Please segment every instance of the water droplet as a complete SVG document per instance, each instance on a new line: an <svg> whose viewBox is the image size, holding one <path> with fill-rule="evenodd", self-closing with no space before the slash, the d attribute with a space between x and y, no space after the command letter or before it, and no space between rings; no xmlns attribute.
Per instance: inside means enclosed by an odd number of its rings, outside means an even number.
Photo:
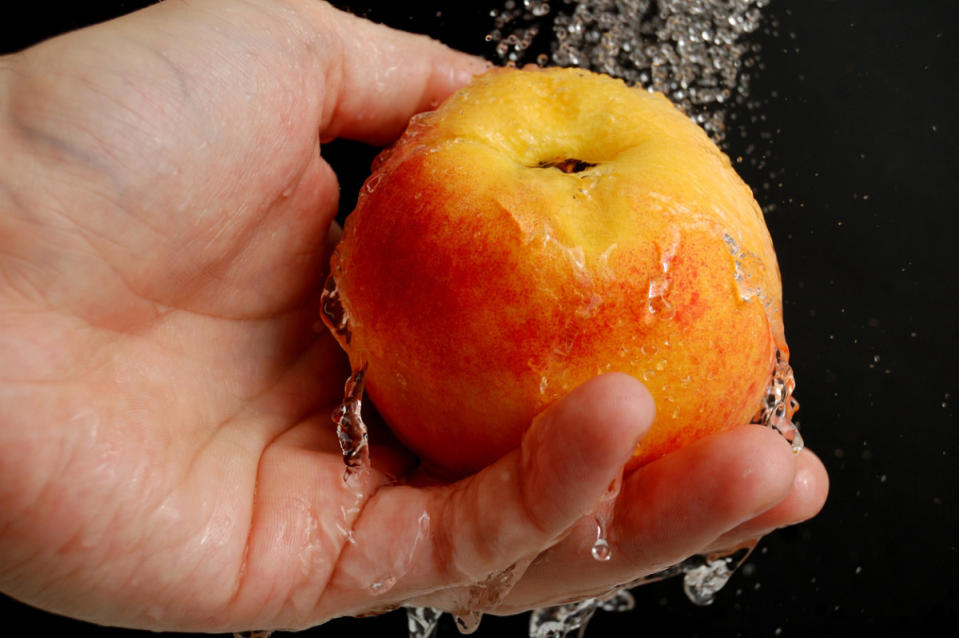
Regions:
<svg viewBox="0 0 959 638"><path fill-rule="evenodd" d="M366 192L371 194L375 192L380 183L382 179L382 173L378 172L374 172L366 181L364 188Z"/></svg>
<svg viewBox="0 0 959 638"><path fill-rule="evenodd" d="M670 318L674 313L671 304L667 301L666 297L669 287L669 280L665 278L655 278L650 280L648 291L648 310L651 315L657 315L666 318Z"/></svg>
<svg viewBox="0 0 959 638"><path fill-rule="evenodd" d="M549 2L545 0L524 0L525 7L529 10L532 15L539 17L547 15L550 10Z"/></svg>
<svg viewBox="0 0 959 638"><path fill-rule="evenodd" d="M596 538L591 548L591 554L594 560L602 562L610 561L612 554L610 546L606 536L606 526L604 521L598 516L595 517L596 525Z"/></svg>
<svg viewBox="0 0 959 638"><path fill-rule="evenodd" d="M611 551L608 542L605 538L598 538L591 547L591 554L595 561L604 562L611 560Z"/></svg>
<svg viewBox="0 0 959 638"><path fill-rule="evenodd" d="M469 611L464 613L462 616L458 614L454 616L456 626L460 633L466 635L474 633L479 626L482 619L482 613L477 611Z"/></svg>
<svg viewBox="0 0 959 638"><path fill-rule="evenodd" d="M396 577L391 576L387 576L371 583L368 588L369 592L374 595L382 595L391 589L397 581Z"/></svg>

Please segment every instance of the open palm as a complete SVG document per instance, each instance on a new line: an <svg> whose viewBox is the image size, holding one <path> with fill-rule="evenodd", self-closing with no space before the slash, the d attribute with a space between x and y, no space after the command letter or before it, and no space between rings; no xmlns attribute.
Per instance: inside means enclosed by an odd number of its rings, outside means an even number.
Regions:
<svg viewBox="0 0 959 638"><path fill-rule="evenodd" d="M663 567L696 551L741 541L816 513L825 495L826 475L811 453L794 460L785 444L763 428L748 427L682 451L629 476L615 505L610 537L618 560L602 565L587 556L595 529L588 518L652 419L652 403L639 382L615 374L582 386L536 421L520 449L460 484L417 487L403 481L415 460L385 434L374 440L375 469L347 484L329 413L342 397L347 362L325 330L316 331L318 297L333 237L337 179L320 154L320 141L341 135L381 143L396 138L410 115L435 103L483 68L482 63L420 37L399 33L306 1L236 3L198 0L160 5L0 60L0 140L4 153L0 177L0 590L46 609L102 623L157 629L219 630L308 626L338 615L368 613L412 601L457 608L469 586L514 564L533 561L508 598L493 604L505 613L601 590ZM712 481L692 480L692 462Z"/></svg>

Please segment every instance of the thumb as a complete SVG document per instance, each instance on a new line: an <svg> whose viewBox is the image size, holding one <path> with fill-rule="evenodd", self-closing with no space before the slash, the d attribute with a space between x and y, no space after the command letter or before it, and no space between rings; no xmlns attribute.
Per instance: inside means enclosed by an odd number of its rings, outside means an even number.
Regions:
<svg viewBox="0 0 959 638"><path fill-rule="evenodd" d="M347 592L369 591L369 583L362 580L372 573L381 573L393 586L388 594L377 599L377 604L404 603L416 598L416 603L450 609L462 596L461 587L482 581L524 559L535 556L561 539L577 520L593 511L653 422L653 400L643 385L628 375L610 374L588 381L536 418L519 448L472 477L442 488L419 489L407 486L384 488L368 503L354 531L355 542L346 547L324 602L339 613L358 614L369 601L351 600Z"/></svg>
<svg viewBox="0 0 959 638"><path fill-rule="evenodd" d="M519 449L476 475L465 484L439 497L436 508L444 517L439 521L447 527L441 530L450 540L448 556L444 560L452 578L476 579L537 553L557 542L577 520L593 511L632 454L636 445L649 429L654 415L653 401L645 387L629 375L613 374L594 379L579 387L534 420Z"/></svg>
<svg viewBox="0 0 959 638"><path fill-rule="evenodd" d="M524 503L526 521L543 530L565 531L582 516L591 512L632 455L636 446L649 429L654 419L655 407L651 395L639 381L626 374L608 374L584 383L535 419L525 436L519 452L519 486L521 491L517 496Z"/></svg>

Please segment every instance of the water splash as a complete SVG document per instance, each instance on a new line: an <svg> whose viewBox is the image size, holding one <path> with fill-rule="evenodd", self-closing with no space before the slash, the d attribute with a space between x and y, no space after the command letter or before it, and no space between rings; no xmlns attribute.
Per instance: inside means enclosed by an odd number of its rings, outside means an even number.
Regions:
<svg viewBox="0 0 959 638"><path fill-rule="evenodd" d="M598 610L621 613L635 609L635 599L626 589L617 589L604 596L590 598L580 601L536 610L531 613L528 634L530 638L565 638L575 631L578 638L582 637L590 620Z"/></svg>
<svg viewBox="0 0 959 638"><path fill-rule="evenodd" d="M339 290L332 274L327 277L321 296L320 308L322 320L332 332L348 344L351 342L351 334L349 317L342 303Z"/></svg>
<svg viewBox="0 0 959 638"><path fill-rule="evenodd" d="M614 591L612 595L627 593L628 589L680 576L683 578L683 590L688 599L695 604L702 606L710 605L735 572L743 565L759 541L751 540L731 549L724 551L692 556L663 570L644 576L622 585L620 589ZM607 611L627 611L633 607L625 606L615 607L608 605L601 607Z"/></svg>
<svg viewBox="0 0 959 638"><path fill-rule="evenodd" d="M529 62L586 68L664 93L711 136L718 143L725 138L728 106L745 104L749 94L750 72L759 47L745 37L759 29L762 10L770 0L523 0L506 0L502 9L491 12L493 28L485 39L494 45L496 55L501 61L519 65ZM540 34L551 36L551 42L541 42Z"/></svg>
<svg viewBox="0 0 959 638"><path fill-rule="evenodd" d="M716 595L726 584L735 571L744 563L756 545L756 541L752 541L731 552L721 555L696 556L684 563L683 570L683 589L688 599L697 605L704 606L712 604Z"/></svg>
<svg viewBox="0 0 959 638"><path fill-rule="evenodd" d="M481 581L459 589L455 594L456 601L451 605L455 622L460 633L467 634L473 633L478 627L484 611L497 609L510 593L515 585L525 573L534 557L529 557L516 562L503 570L491 573Z"/></svg>
<svg viewBox="0 0 959 638"><path fill-rule="evenodd" d="M589 621L600 606L600 601L594 597L577 602L535 610L531 613L529 625L529 638L565 638L573 632L579 630L577 636L582 636Z"/></svg>
<svg viewBox="0 0 959 638"><path fill-rule="evenodd" d="M753 419L753 423L761 424L769 427L783 436L789 443L794 453L799 454L805 445L797 425L792 420L799 407L799 402L792 396L796 385L793 371L788 362L788 355L777 349L776 354L776 361L772 376L765 393L762 406Z"/></svg>
<svg viewBox="0 0 959 638"><path fill-rule="evenodd" d="M630 592L624 589L618 589L606 597L600 599L599 607L602 611L619 613L630 611L635 608L635 600Z"/></svg>
<svg viewBox="0 0 959 638"><path fill-rule="evenodd" d="M436 631L438 624L443 612L439 610L429 607L406 607L407 618L408 634L409 638L432 638Z"/></svg>
<svg viewBox="0 0 959 638"><path fill-rule="evenodd" d="M352 475L368 467L370 462L367 429L361 415L364 381L367 368L365 365L350 376L345 385L343 402L333 410L331 418L336 427L337 435L346 468L345 478L349 479Z"/></svg>
<svg viewBox="0 0 959 638"><path fill-rule="evenodd" d="M783 436L790 444L796 455L803 449L804 443L797 426L791 419L800 406L793 396L795 388L794 372L788 362L788 354L778 348L775 355L775 365L760 408L751 422L769 427ZM745 302L755 299L759 300L768 316L779 313L774 307L775 301L762 290L760 283L765 275L765 267L760 258L752 253L742 249L734 238L728 233L723 233L723 240L734 259L734 279L740 299Z"/></svg>
<svg viewBox="0 0 959 638"><path fill-rule="evenodd" d="M734 259L734 279L738 294L742 301L748 301L754 298L758 298L765 308L769 309L772 302L762 289L761 284L765 275L766 269L762 259L753 253L742 249L734 238L728 233L723 233L723 240Z"/></svg>

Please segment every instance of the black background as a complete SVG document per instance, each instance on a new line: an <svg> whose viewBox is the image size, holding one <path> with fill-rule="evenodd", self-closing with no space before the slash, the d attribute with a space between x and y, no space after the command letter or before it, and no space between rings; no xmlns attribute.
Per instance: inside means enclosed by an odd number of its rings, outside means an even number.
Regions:
<svg viewBox="0 0 959 638"><path fill-rule="evenodd" d="M669 581L636 590L637 610L626 614L598 613L586 636L831 636L853 631L879 636L926 630L955 621L959 562L957 513L957 327L956 244L959 233L956 126L959 51L955 3L948 1L775 0L764 12L762 67L753 77L752 94L761 101L764 120L748 126L747 140L732 139L726 151L735 158L751 142L759 149L738 167L766 209L784 280L787 333L798 380L799 420L808 445L819 453L831 473L831 499L817 520L769 536L711 607L695 607L684 599L679 582ZM455 9L429 2L404 2L400 8L368 10L370 17L404 29L423 32L467 51L493 56L483 37L491 28L488 9L502 6L497 1ZM0 52L14 51L46 37L147 5L147 0L74 2L66 13L43 1L0 16ZM0 596L0 632L22 620L28 635L45 634L146 638L148 633L96 627L42 613ZM404 637L405 619L397 613L378 618L338 620L308 632L322 638L367 634ZM365 174L372 150L338 141L323 149L341 173L346 206ZM525 636L526 617L484 619L478 635ZM439 634L457 635L447 618Z"/></svg>

